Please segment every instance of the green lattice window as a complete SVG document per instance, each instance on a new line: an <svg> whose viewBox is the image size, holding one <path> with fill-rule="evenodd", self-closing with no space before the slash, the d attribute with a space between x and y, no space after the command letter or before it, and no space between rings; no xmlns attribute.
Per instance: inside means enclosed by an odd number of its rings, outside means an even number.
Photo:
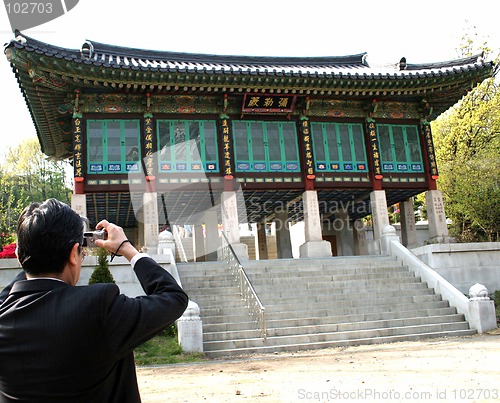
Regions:
<svg viewBox="0 0 500 403"><path fill-rule="evenodd" d="M300 168L296 124L292 122L236 121L232 122L235 156L235 168L237 172L299 172Z"/></svg>
<svg viewBox="0 0 500 403"><path fill-rule="evenodd" d="M212 120L157 120L157 134L160 151L158 160L160 172L219 172L219 168L217 148L217 141L216 122Z"/></svg>
<svg viewBox="0 0 500 403"><path fill-rule="evenodd" d="M315 168L317 172L366 172L368 169L365 144L362 124L339 123L327 122L321 123L311 123L311 130L314 154Z"/></svg>
<svg viewBox="0 0 500 403"><path fill-rule="evenodd" d="M137 164L140 158L141 153L140 142L140 120L87 120L86 124L87 138L87 170L89 174L102 174L135 172L140 171L140 164Z"/></svg>
<svg viewBox="0 0 500 403"><path fill-rule="evenodd" d="M415 125L399 125L377 124L377 130L382 168L382 172L423 172L424 170L418 127Z"/></svg>

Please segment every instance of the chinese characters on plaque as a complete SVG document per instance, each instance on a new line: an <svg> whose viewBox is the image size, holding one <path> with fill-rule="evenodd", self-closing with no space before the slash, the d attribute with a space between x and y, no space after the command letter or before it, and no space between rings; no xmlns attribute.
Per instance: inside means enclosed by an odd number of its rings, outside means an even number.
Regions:
<svg viewBox="0 0 500 403"><path fill-rule="evenodd" d="M246 94L243 101L242 112L245 113L273 114L280 113L292 113L296 102L296 95L256 94Z"/></svg>
<svg viewBox="0 0 500 403"><path fill-rule="evenodd" d="M232 163L232 145L230 131L229 122L229 118L221 118L221 125L222 141L224 158L223 159L223 168L225 176L233 176Z"/></svg>
<svg viewBox="0 0 500 403"><path fill-rule="evenodd" d="M146 117L144 121L144 139L145 155L144 162L146 178L154 178L154 173L153 164L154 166L153 157L153 122L151 117Z"/></svg>
<svg viewBox="0 0 500 403"><path fill-rule="evenodd" d="M79 181L83 180L82 154L82 123L80 117L73 118L73 146L74 168L74 174L75 180Z"/></svg>
<svg viewBox="0 0 500 403"><path fill-rule="evenodd" d="M378 142L375 122L371 121L367 121L367 131L369 136L370 150L371 150L374 169L375 179L381 179L382 177L381 164L379 146Z"/></svg>
<svg viewBox="0 0 500 403"><path fill-rule="evenodd" d="M423 130L425 141L428 158L429 163L430 167L430 173L434 180L438 178L438 172L436 160L433 143L431 128L430 124L424 122L423 126Z"/></svg>
<svg viewBox="0 0 500 403"><path fill-rule="evenodd" d="M302 120L300 126L304 146L306 174L310 179L314 179L314 164L312 150L312 142L310 132L309 120Z"/></svg>

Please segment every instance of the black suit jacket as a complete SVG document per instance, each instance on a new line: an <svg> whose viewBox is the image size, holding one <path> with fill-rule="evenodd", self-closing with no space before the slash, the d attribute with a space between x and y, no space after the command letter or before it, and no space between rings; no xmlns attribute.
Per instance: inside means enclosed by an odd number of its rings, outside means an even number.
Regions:
<svg viewBox="0 0 500 403"><path fill-rule="evenodd" d="M134 270L147 296L130 298L119 293L119 288L114 284L100 284L88 286L70 286L60 281L48 279L26 280L23 272L0 295L0 402L20 401L25 402L118 402L140 402L133 353L133 349L157 334L181 315L187 307L188 297L170 274L149 257L143 257L137 261Z"/></svg>

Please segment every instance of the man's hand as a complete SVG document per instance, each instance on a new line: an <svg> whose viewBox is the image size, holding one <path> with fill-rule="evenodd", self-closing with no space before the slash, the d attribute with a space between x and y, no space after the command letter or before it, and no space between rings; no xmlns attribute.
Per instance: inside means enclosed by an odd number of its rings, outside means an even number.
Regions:
<svg viewBox="0 0 500 403"><path fill-rule="evenodd" d="M96 230L104 229L107 233L107 240L97 239L94 244L107 250L112 253L116 253L123 256L130 261L135 255L139 253L135 247L129 242L122 228L105 220L101 220L96 226Z"/></svg>

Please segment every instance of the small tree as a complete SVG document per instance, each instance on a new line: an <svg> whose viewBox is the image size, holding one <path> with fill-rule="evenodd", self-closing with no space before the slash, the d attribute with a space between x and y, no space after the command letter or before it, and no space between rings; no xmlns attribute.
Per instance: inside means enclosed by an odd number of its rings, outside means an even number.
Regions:
<svg viewBox="0 0 500 403"><path fill-rule="evenodd" d="M103 248L99 248L97 251L98 263L91 276L89 280L89 284L106 283L115 283L113 276L109 269L108 256L108 252Z"/></svg>

